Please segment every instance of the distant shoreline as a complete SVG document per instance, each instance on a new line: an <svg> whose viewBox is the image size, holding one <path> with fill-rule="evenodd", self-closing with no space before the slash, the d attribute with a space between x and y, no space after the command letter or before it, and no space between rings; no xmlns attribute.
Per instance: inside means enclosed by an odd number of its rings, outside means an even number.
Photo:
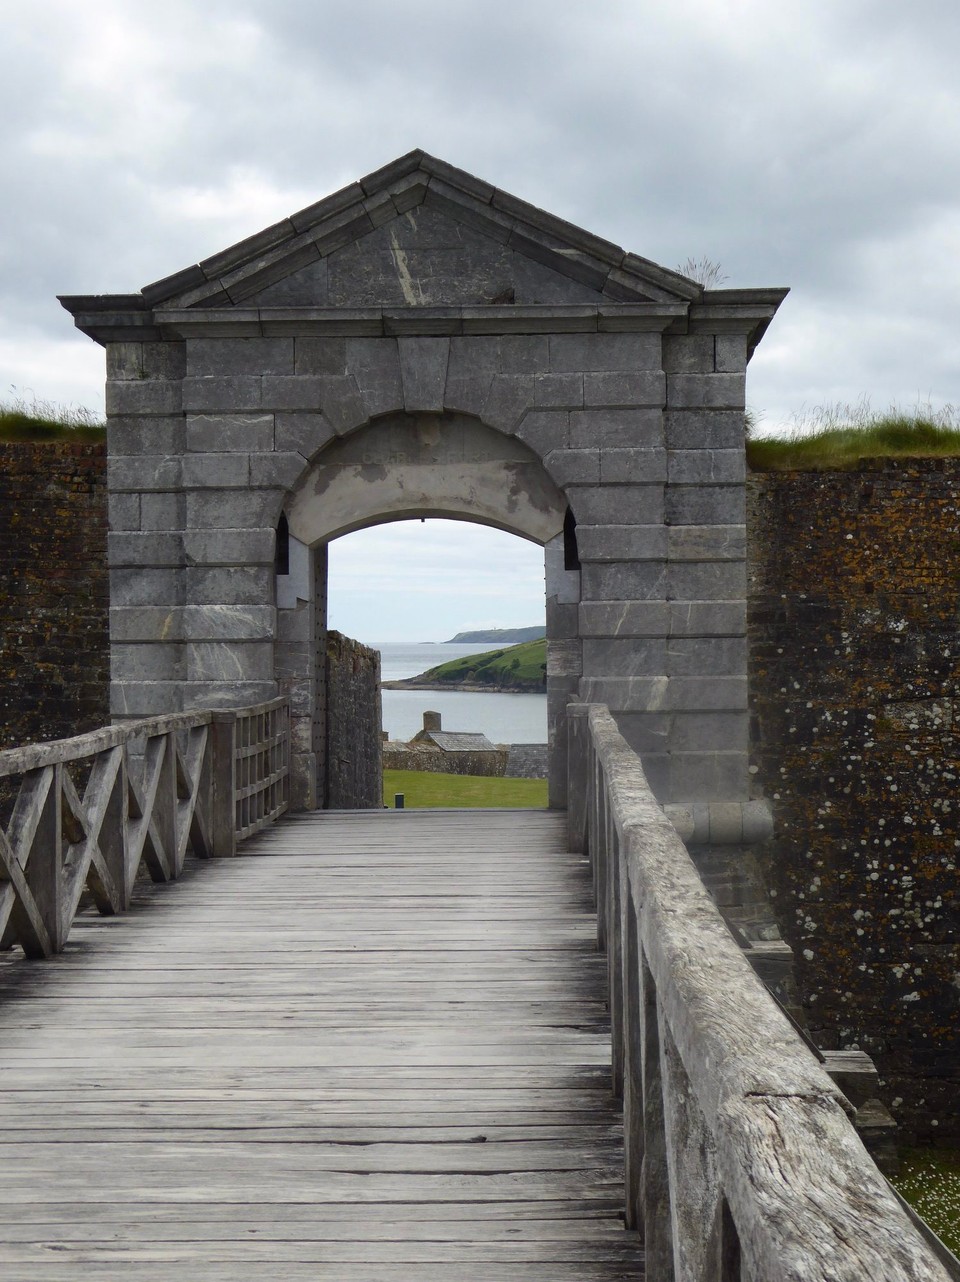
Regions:
<svg viewBox="0 0 960 1282"><path fill-rule="evenodd" d="M482 644L508 646L543 639L546 634L546 628L542 625L521 628L478 630L461 632L441 644Z"/></svg>
<svg viewBox="0 0 960 1282"><path fill-rule="evenodd" d="M412 690L434 692L501 693L534 694L546 694L545 689L532 690L527 687L512 685L499 685L475 683L445 682L424 682L414 678L400 680L381 681L381 690Z"/></svg>

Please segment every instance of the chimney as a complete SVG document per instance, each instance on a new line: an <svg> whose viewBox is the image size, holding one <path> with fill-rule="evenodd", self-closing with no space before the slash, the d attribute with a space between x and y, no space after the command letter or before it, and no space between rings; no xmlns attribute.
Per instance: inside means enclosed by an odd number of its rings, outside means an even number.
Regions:
<svg viewBox="0 0 960 1282"><path fill-rule="evenodd" d="M434 711L425 711L423 714L423 732L437 732L441 731L441 714Z"/></svg>

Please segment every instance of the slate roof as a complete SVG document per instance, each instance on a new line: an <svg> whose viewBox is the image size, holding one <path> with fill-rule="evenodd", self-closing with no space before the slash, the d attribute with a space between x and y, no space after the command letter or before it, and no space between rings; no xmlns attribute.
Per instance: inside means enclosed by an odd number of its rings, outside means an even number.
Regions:
<svg viewBox="0 0 960 1282"><path fill-rule="evenodd" d="M427 740L430 744L434 744L445 753L493 753L496 749L496 744L491 744L486 735L453 729L428 729L428 731L420 731L418 738L420 742Z"/></svg>
<svg viewBox="0 0 960 1282"><path fill-rule="evenodd" d="M494 751L496 746L483 733L475 732L431 731L421 731L415 738L416 742L430 742L443 751Z"/></svg>

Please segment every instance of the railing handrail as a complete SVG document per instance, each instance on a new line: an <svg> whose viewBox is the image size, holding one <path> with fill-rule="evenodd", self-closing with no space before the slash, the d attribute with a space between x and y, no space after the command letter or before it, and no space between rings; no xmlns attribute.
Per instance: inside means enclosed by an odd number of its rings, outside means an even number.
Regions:
<svg viewBox="0 0 960 1282"><path fill-rule="evenodd" d="M231 709L213 709L213 715L217 717L227 716L248 717L258 715L284 707L288 707L290 703L289 696L281 695L254 705L245 705L239 708Z"/></svg>
<svg viewBox="0 0 960 1282"><path fill-rule="evenodd" d="M774 1004L730 933L670 820L651 794L640 763L604 706L572 705L570 710L572 841L583 831L595 872L601 940L607 947L611 986L615 1084L625 1093L627 1220L644 1230L650 1276L733 1279L748 1275L752 1282L922 1280L944 1282L948 1275L900 1206L852 1127L849 1103Z"/></svg>
<svg viewBox="0 0 960 1282"><path fill-rule="evenodd" d="M160 715L123 721L72 737L43 741L10 749L0 750L0 778L21 774L47 765L75 761L119 745L130 740L148 737L210 724L216 720L230 720L270 712L289 703L285 695L261 703L234 709L209 709Z"/></svg>
<svg viewBox="0 0 960 1282"><path fill-rule="evenodd" d="M0 779L50 765L78 761L135 739L191 729L198 726L210 724L218 714L215 710L206 709L201 711L169 714L121 722L76 736L54 740L49 740L0 751Z"/></svg>
<svg viewBox="0 0 960 1282"><path fill-rule="evenodd" d="M180 874L188 848L200 858L236 855L238 843L275 820L289 805L290 711L288 698L282 696L247 707L199 710L131 720L65 739L0 751L0 781L19 779L9 824L0 828L0 947L19 943L28 955L40 958L62 950L86 888L102 914L122 913L128 906L141 861L155 881L173 880Z"/></svg>

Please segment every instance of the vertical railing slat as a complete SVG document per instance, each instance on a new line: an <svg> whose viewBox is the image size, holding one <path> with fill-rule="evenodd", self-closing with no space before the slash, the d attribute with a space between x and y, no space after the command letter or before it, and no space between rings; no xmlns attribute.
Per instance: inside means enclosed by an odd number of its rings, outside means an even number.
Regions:
<svg viewBox="0 0 960 1282"><path fill-rule="evenodd" d="M237 825L236 814L236 801L237 779L236 755L237 716L234 712L218 711L213 714L210 729L212 774L211 833L213 855L217 857L232 857L237 853L236 840Z"/></svg>

